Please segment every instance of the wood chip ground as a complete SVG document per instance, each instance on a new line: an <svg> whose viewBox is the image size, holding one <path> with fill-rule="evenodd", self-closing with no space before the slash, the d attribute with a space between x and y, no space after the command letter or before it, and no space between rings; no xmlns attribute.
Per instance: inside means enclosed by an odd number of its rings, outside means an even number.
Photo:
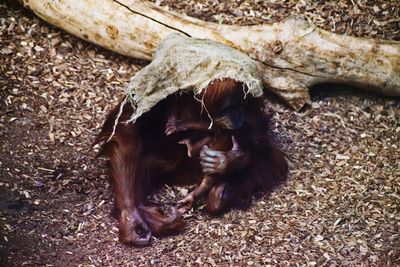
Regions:
<svg viewBox="0 0 400 267"><path fill-rule="evenodd" d="M0 2L0 266L342 266L397 266L400 262L400 100L361 92L353 88L329 85L319 86L312 93L313 106L300 113L293 112L271 98L269 106L275 120L274 127L278 141L289 156L291 173L288 182L269 195L255 201L248 211L234 210L221 217L209 217L198 207L187 216L187 227L182 234L153 240L153 246L146 248L132 248L121 245L117 240L116 222L110 215L112 200L104 161L95 159L96 148L90 147L106 114L122 95L124 87L132 76L146 64L96 47L70 35L42 21L11 1ZM160 1L155 4L202 19L219 23L248 25L275 21L294 13L305 14L309 20L328 31L362 37L400 40L400 4L396 1L341 0L337 1L217 1ZM155 197L171 206L187 192L187 188L166 188Z"/></svg>

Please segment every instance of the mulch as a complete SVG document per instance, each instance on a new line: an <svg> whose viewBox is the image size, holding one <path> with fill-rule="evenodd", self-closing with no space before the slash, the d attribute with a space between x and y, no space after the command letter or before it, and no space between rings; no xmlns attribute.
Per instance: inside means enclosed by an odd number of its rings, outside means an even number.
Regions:
<svg viewBox="0 0 400 267"><path fill-rule="evenodd" d="M0 2L0 257L0 266L206 266L337 266L393 266L400 264L400 100L369 93L353 88L335 85L321 85L312 90L312 107L296 113L274 99L270 99L269 109L274 117L273 129L277 140L288 155L290 163L289 181L269 195L257 199L248 210L234 210L220 217L212 217L204 213L201 204L186 216L187 225L184 232L177 235L154 239L151 248L131 248L118 243L117 223L110 215L113 200L104 161L95 157L98 148L91 145L107 113L117 102L130 78L147 64L102 49L70 35L42 21L16 4ZM316 25L329 31L361 37L400 40L400 4L396 1L307 1L160 1L155 4L195 17L219 23L250 25L277 21L291 14L303 14ZM166 187L154 197L173 206L190 188L174 188Z"/></svg>

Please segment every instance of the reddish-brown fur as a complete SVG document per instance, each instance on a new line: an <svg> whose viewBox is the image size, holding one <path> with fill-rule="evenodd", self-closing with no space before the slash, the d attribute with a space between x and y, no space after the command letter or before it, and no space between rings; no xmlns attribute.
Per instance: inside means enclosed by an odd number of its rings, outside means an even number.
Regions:
<svg viewBox="0 0 400 267"><path fill-rule="evenodd" d="M142 241L143 237L139 230L147 231L148 227L154 235L170 234L179 230L185 225L178 212L168 218L158 207L151 207L147 201L147 196L154 190L165 184L188 184L199 183L203 176L198 158L188 158L186 148L178 143L179 137L164 135L165 127L171 109L176 109L191 120L208 121L208 115L201 112L201 105L190 93L177 96L173 95L156 105L151 111L146 113L133 124L124 123L130 116L133 110L129 103L125 105L115 133L111 140L103 144L101 153L109 158L110 168L119 220L120 238L122 242L137 245L147 245L148 241ZM246 203L255 193L268 191L287 177L288 168L284 154L276 147L270 134L269 123L269 117L265 113L263 100L259 98L248 97L245 106L245 121L241 129L232 132L240 148L250 153L250 162L240 170L229 173L212 187L206 199L207 208L210 212L217 213L222 212L226 205L221 205L221 196L226 184L230 185L229 190L228 206L232 206L242 203ZM207 110L212 114L218 111L219 103L235 94L243 94L242 85L228 79L216 82L210 85L203 98ZM109 113L96 143L105 141L110 137L120 104Z"/></svg>
<svg viewBox="0 0 400 267"><path fill-rule="evenodd" d="M215 114L221 106L226 99L228 95L230 99L231 98L235 98L242 97L243 99L244 88L242 84L232 79L227 79L223 80L215 80L214 82L210 83L206 90L205 90L204 94L201 98L204 103L204 105L207 109L210 114Z"/></svg>
<svg viewBox="0 0 400 267"><path fill-rule="evenodd" d="M210 136L208 136L204 139L201 139L199 142L201 146L195 144L195 147L197 147L198 151L194 150L188 146L188 156L190 157L199 155L200 151L204 145L210 146L213 150L220 151L228 151L233 147L231 135L225 133L225 134L220 133L220 131L214 131L216 130L210 132ZM219 175L215 174L205 174L200 183L194 190L178 203L182 207L178 210L181 214L186 212L195 202L206 194L210 192L210 190L219 180ZM188 139L187 142L191 142Z"/></svg>

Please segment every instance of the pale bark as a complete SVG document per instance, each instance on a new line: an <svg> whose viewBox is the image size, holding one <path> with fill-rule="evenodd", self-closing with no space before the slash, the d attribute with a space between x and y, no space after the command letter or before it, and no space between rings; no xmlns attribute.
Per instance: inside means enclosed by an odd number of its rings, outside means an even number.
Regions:
<svg viewBox="0 0 400 267"><path fill-rule="evenodd" d="M301 17L292 17L277 23L252 26L240 26L222 25L206 22L163 9L146 1L135 0L21 0L25 6L46 21L73 34L98 45L124 55L151 61L153 51L163 38L173 32L179 32L188 36L210 39L224 43L245 53L258 62L265 86L297 111L306 103L310 102L308 88L318 83L338 83L352 85L390 96L400 96L400 42L359 38L331 33L318 28Z"/></svg>

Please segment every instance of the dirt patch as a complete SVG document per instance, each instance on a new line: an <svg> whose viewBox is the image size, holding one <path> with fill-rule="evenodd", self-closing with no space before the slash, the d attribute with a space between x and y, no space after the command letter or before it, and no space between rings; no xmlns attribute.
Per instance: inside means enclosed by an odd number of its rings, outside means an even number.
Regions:
<svg viewBox="0 0 400 267"><path fill-rule="evenodd" d="M297 114L274 101L270 104L274 115L277 137L290 157L290 178L287 184L254 203L248 211L232 211L221 217L210 217L203 213L201 206L187 216L187 226L183 234L154 240L152 247L141 249L127 247L118 243L116 223L111 217L112 198L103 161L95 159L96 149L91 146L107 111L117 102L130 78L146 64L101 49L69 35L43 22L16 5L1 3L0 8L0 235L0 263L5 266L55 266L94 265L98 266L201 265L262 265L318 265L393 266L400 263L399 223L400 187L400 100L365 93L352 89L334 86L319 87L313 94L313 108ZM157 1L163 5L208 20L240 24L253 24L280 19L291 13L305 13L309 19L328 30L360 36L399 40L400 6L393 1L344 1L287 1L283 4L260 1L171 1ZM177 188L165 188L156 198L167 199L171 205L183 196Z"/></svg>

